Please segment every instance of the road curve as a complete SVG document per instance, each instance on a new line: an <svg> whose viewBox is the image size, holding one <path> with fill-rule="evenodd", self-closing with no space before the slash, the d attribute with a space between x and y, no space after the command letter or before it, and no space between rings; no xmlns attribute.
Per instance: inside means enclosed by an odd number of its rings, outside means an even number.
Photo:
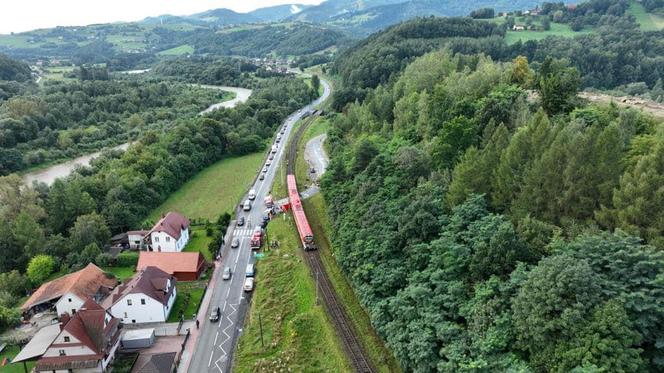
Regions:
<svg viewBox="0 0 664 373"><path fill-rule="evenodd" d="M24 174L23 179L27 185L31 185L35 181L51 185L56 179L68 176L75 167L82 166L89 166L92 160L100 155L104 150L78 157L74 159L50 166L46 168ZM222 108L232 108L247 101L252 94L252 90L236 87L200 85L200 87L211 89L217 89L236 93L236 97L231 100L224 101L210 105L207 109L203 110L198 114L200 115ZM111 150L125 150L129 147L130 143L122 143L124 144L109 148Z"/></svg>

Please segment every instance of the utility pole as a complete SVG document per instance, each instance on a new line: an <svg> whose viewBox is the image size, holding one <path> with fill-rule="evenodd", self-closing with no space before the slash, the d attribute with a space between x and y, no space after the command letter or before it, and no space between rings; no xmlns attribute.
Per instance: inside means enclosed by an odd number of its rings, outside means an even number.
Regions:
<svg viewBox="0 0 664 373"><path fill-rule="evenodd" d="M261 315L262 314L258 313L259 321L260 332L261 338L261 343L263 348L264 348L264 344L263 333L262 320Z"/></svg>

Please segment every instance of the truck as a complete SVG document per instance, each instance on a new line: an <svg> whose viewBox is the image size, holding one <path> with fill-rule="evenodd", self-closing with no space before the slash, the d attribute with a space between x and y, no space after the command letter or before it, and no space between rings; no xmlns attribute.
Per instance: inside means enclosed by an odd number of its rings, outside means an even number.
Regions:
<svg viewBox="0 0 664 373"><path fill-rule="evenodd" d="M253 231L250 242L250 246L252 250L257 250L261 248L263 244L264 234L263 228L257 227Z"/></svg>
<svg viewBox="0 0 664 373"><path fill-rule="evenodd" d="M250 200L254 200L256 197L256 193L255 189L251 189L248 194L248 199Z"/></svg>
<svg viewBox="0 0 664 373"><path fill-rule="evenodd" d="M264 203L266 207L271 209L273 207L274 203L273 199L271 195L269 195L264 198Z"/></svg>

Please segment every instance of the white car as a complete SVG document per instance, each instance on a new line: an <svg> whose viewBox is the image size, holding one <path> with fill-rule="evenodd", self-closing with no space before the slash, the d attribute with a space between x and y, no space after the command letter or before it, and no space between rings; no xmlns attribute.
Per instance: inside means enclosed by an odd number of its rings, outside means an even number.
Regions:
<svg viewBox="0 0 664 373"><path fill-rule="evenodd" d="M249 292L253 291L254 287L254 278L250 277L247 277L244 282L243 289L245 292Z"/></svg>
<svg viewBox="0 0 664 373"><path fill-rule="evenodd" d="M268 159L266 162L266 166L270 166L272 162L270 162L272 161Z"/></svg>
<svg viewBox="0 0 664 373"><path fill-rule="evenodd" d="M266 173L268 171L268 167L267 166L263 168L262 173Z"/></svg>

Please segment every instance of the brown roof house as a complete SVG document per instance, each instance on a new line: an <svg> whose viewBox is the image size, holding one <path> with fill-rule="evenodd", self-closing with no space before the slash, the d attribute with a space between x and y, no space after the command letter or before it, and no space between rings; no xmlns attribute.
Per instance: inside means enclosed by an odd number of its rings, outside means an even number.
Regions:
<svg viewBox="0 0 664 373"><path fill-rule="evenodd" d="M137 369L135 368L134 372L139 373L172 373L175 368L175 361L177 356L177 352L169 352L165 353L158 353L150 355L148 359L140 366ZM139 363L137 360L137 364Z"/></svg>
<svg viewBox="0 0 664 373"><path fill-rule="evenodd" d="M40 286L21 307L22 313L29 313L42 311L55 306L58 315L66 313L74 314L88 298L92 298L98 302L105 298L117 284L117 280L111 275L106 273L94 264L90 263L84 268L80 270L45 283Z"/></svg>
<svg viewBox="0 0 664 373"><path fill-rule="evenodd" d="M139 255L137 266L137 271L150 266L154 266L173 276L179 281L193 281L198 279L205 268L205 261L200 252L150 252L142 251Z"/></svg>
<svg viewBox="0 0 664 373"><path fill-rule="evenodd" d="M89 297L81 306L78 312L71 316L66 312L61 318L60 332L50 344L35 366L35 371L40 372L106 372L108 366L113 360L119 344L121 333L119 327L121 321L114 317Z"/></svg>
<svg viewBox="0 0 664 373"><path fill-rule="evenodd" d="M148 266L138 272L124 284L120 285L103 301L102 306L106 309L115 317L121 319L123 323L134 323L163 322L167 320L176 297L176 278L156 267Z"/></svg>
<svg viewBox="0 0 664 373"><path fill-rule="evenodd" d="M181 252L189 240L189 229L190 223L188 219L182 215L175 212L169 212L157 222L149 232L149 246L152 251L165 252Z"/></svg>

